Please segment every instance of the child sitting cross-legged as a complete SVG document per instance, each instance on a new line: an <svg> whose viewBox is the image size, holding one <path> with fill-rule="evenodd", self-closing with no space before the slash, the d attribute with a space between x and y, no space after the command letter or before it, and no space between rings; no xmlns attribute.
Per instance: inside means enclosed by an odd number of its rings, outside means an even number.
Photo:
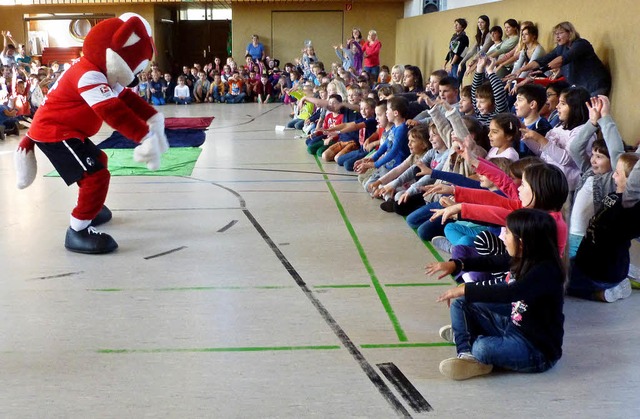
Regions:
<svg viewBox="0 0 640 419"><path fill-rule="evenodd" d="M312 133L306 141L307 149L309 154L316 155L319 149L328 144L335 141L339 134L338 132L330 130L335 126L342 124L343 119L343 115L339 113L342 101L342 97L338 94L332 94L327 101L326 112L323 119L321 128Z"/></svg>
<svg viewBox="0 0 640 419"><path fill-rule="evenodd" d="M357 162L355 166L357 172L362 174L368 171L368 169L375 168L370 177L365 181L363 185L366 191L369 191L369 184L374 182L395 167L404 161L409 154L408 143L408 128L406 122L408 110L408 103L406 99L402 97L392 97L387 103L386 117L389 124L394 124L387 136L386 140L380 147L373 156L362 159Z"/></svg>
<svg viewBox="0 0 640 419"><path fill-rule="evenodd" d="M331 146L323 153L322 158L326 161L330 161L335 160L338 165L343 166L349 170L347 165L350 164L353 171L353 163L361 158L365 157L368 152L365 147L368 141L376 134L377 124L375 115L376 101L372 98L364 98L360 103L360 110L361 118L357 121L334 126L330 131L336 131L340 134L345 134L351 132L358 132L358 142L340 142Z"/></svg>
<svg viewBox="0 0 640 419"><path fill-rule="evenodd" d="M386 127L380 125L380 115L383 114L386 124L386 102L377 104L375 98L368 98L361 102L361 112L365 120L357 125L362 126L359 130L359 141L360 145L359 149L344 154L335 161L349 171L354 171L354 167L355 163L369 154L373 154L380 144L380 138ZM364 133L364 142L362 139Z"/></svg>
<svg viewBox="0 0 640 419"><path fill-rule="evenodd" d="M429 139L429 127L425 124L418 124L409 130L408 137L408 144L411 155L400 164L376 181L370 184L370 192L373 197L382 198L386 200L380 205L381 209L387 212L394 212L395 197L400 197L409 185L415 182L416 176L417 163L421 161L430 152L431 146Z"/></svg>
<svg viewBox="0 0 640 419"><path fill-rule="evenodd" d="M423 171L427 168L432 169L442 169L446 162L449 156L449 151L433 122L428 125L424 124L418 124L413 128L422 127L421 129L414 132L414 136L422 135L426 135L431 147L421 158L414 162L412 162L412 166L395 181L391 183L387 183L394 178L380 179L374 182L369 185L369 191L373 196L384 197L387 201L381 204L381 209L390 212L394 211L402 215L408 215L403 212L412 210L418 204L410 205L405 205L403 209L400 208L409 200L417 199L423 201L419 204L424 206L424 201L421 194L421 187L433 182L429 175L418 175L421 170ZM410 185L397 193L393 194L402 184ZM380 192L375 193L380 187L384 189Z"/></svg>
<svg viewBox="0 0 640 419"><path fill-rule="evenodd" d="M442 272L439 278L458 273L463 269L494 271L499 270L508 271L506 283L487 281L464 284L443 293L436 301L448 303L450 307L451 325L440 328L440 335L447 341L455 343L457 356L442 361L438 368L444 376L457 381L488 374L496 367L527 373L543 372L553 367L562 356L563 327L564 273L557 241L557 222L546 212L529 208L516 210L507 216L505 237L506 253L498 256L458 259L426 265L426 275ZM511 312L503 313L505 306Z"/></svg>

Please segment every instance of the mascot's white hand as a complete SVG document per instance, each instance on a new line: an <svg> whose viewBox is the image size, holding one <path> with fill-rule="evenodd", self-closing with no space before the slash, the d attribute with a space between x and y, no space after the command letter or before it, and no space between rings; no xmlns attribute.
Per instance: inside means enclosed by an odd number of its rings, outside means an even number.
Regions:
<svg viewBox="0 0 640 419"><path fill-rule="evenodd" d="M134 160L138 162L144 162L149 170L156 170L160 167L161 145L161 140L154 132L150 131L141 142L134 150Z"/></svg>
<svg viewBox="0 0 640 419"><path fill-rule="evenodd" d="M163 113L157 113L147 120L150 132L157 136L159 139L160 154L165 153L169 148L169 144L165 134L165 126L164 121L165 119Z"/></svg>

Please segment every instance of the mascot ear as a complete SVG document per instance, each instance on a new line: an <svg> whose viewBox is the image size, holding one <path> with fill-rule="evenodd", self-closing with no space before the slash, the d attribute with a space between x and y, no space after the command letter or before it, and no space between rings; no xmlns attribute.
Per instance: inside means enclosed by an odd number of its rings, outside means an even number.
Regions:
<svg viewBox="0 0 640 419"><path fill-rule="evenodd" d="M148 24L136 15L130 14L133 16L128 16L124 19L125 15L119 18L125 22L115 33L112 38L112 49L116 51L122 50L122 48L131 46L143 39L151 39L150 28L146 28ZM155 53L155 46L152 47Z"/></svg>

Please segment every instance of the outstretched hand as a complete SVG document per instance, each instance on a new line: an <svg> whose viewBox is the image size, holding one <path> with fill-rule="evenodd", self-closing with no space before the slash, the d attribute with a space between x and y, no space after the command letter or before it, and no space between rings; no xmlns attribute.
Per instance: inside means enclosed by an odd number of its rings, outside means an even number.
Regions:
<svg viewBox="0 0 640 419"><path fill-rule="evenodd" d="M431 211L434 213L430 219L430 221L435 222L438 217L441 217L441 224L444 225L447 220L453 220L458 218L458 214L460 213L462 208L461 204L456 204L454 205L440 209L432 209Z"/></svg>
<svg viewBox="0 0 640 419"><path fill-rule="evenodd" d="M436 274L442 272L436 279L441 279L448 275L450 275L456 270L456 266L455 262L451 261L445 262L436 262L425 265L425 273L428 277Z"/></svg>
<svg viewBox="0 0 640 419"><path fill-rule="evenodd" d="M596 126L598 124L598 120L602 117L601 113L603 105L601 100L597 97L591 97L590 100L585 103L588 109L589 119L592 125Z"/></svg>
<svg viewBox="0 0 640 419"><path fill-rule="evenodd" d="M464 296L465 288L464 284L454 288L452 288L446 291L440 296L438 297L437 302L441 302L446 301L449 308L452 300Z"/></svg>

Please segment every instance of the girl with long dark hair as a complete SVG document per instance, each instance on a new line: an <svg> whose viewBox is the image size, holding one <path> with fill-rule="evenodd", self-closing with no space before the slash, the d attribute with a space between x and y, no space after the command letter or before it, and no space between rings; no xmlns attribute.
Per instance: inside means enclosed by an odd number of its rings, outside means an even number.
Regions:
<svg viewBox="0 0 640 419"><path fill-rule="evenodd" d="M436 301L441 302L445 301L450 305L451 325L441 328L440 333L443 338L456 344L457 357L446 359L440 363L440 372L449 378L461 380L490 373L494 366L520 372L542 372L552 368L562 355L563 330L564 272L558 250L556 223L548 213L540 210L525 208L513 212L507 218L506 243L508 254L464 259L459 259L427 265L426 272L429 276L442 271L440 278L464 269L493 271L502 269L509 271L506 282L487 281L464 284L446 291ZM511 303L510 316L496 308Z"/></svg>

